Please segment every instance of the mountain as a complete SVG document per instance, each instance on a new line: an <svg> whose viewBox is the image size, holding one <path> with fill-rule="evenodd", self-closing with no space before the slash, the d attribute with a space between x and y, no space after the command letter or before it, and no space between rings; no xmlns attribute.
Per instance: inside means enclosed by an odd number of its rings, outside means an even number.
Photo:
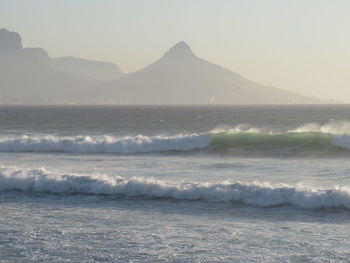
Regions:
<svg viewBox="0 0 350 263"><path fill-rule="evenodd" d="M102 83L101 79L114 79L120 76L121 72L117 66L111 63L104 63L80 59L65 58L59 59L51 59L45 50L41 48L23 48L21 38L19 34L5 29L0 29L0 104L53 104L82 103L81 99L82 95L91 97L95 96L95 92L91 92ZM66 66L66 69L59 70L60 66Z"/></svg>
<svg viewBox="0 0 350 263"><path fill-rule="evenodd" d="M22 50L22 47L21 38L19 34L14 32L11 32L5 29L0 29L0 53L11 52L16 52Z"/></svg>
<svg viewBox="0 0 350 263"><path fill-rule="evenodd" d="M73 57L51 58L43 48L23 48L20 34L0 28L0 104L140 104L282 104L319 103L320 101L280 89L266 86L250 81L231 71L197 57L185 42L180 42L170 49L158 60L152 64L138 71L124 75L116 64L94 61Z"/></svg>
<svg viewBox="0 0 350 263"><path fill-rule="evenodd" d="M119 78L123 74L118 66L112 63L102 62L95 61L72 57L61 57L59 58L51 59L51 65L54 70L61 72L83 76L90 77L99 80L110 80Z"/></svg>
<svg viewBox="0 0 350 263"><path fill-rule="evenodd" d="M104 85L103 93L106 94L106 101L110 103L125 104L125 103L132 104L274 104L297 103L318 103L318 100L280 89L266 86L246 79L236 73L217 65L211 63L196 56L185 42L179 42L165 53L159 60L139 71L125 75L117 80Z"/></svg>

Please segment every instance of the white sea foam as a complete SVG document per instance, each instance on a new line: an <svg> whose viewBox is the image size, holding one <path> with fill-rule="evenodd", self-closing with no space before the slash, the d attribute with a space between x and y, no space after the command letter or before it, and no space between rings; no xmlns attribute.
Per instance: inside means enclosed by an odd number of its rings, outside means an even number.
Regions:
<svg viewBox="0 0 350 263"><path fill-rule="evenodd" d="M256 182L248 183L236 182L206 183L184 182L169 182L146 178L139 177L125 178L117 176L113 177L105 175L83 176L71 174L63 175L49 173L43 169L33 170L19 170L15 168L5 168L0 173L0 192L7 191L40 192L58 194L79 194L114 195L120 195L129 197L152 198L165 198L181 200L203 200L217 202L238 202L243 204L261 207L268 207L280 205L291 205L300 208L308 209L329 208L343 208L350 209L350 188L337 186L329 188L313 187L302 186L301 184L293 186L284 184L273 185L269 183L262 183Z"/></svg>
<svg viewBox="0 0 350 263"><path fill-rule="evenodd" d="M295 129L290 131L291 132L320 132L326 134L338 135L341 134L341 135L346 134L350 134L350 123L349 121L341 120L334 120L328 122L324 124L314 123L307 123Z"/></svg>
<svg viewBox="0 0 350 263"><path fill-rule="evenodd" d="M324 151L326 144L330 147L338 147L350 149L350 123L345 121L333 121L323 125L312 123L306 124L295 129L284 132L277 132L267 128L260 128L252 126L248 124L240 124L235 127L221 126L207 133L180 134L173 136L144 136L144 135L120 137L104 136L95 137L91 136L84 136L62 137L49 135L45 136L29 136L25 135L21 137L9 138L0 138L0 152L59 152L82 153L115 153L119 154L128 153L141 153L171 151L188 151L205 148L209 147L212 143L216 144L216 149L221 146L226 147L240 147L256 145L260 147L266 144L270 151L272 145L283 148L291 146L303 149L303 146L313 143L324 135L329 136L328 142L326 136L320 145Z"/></svg>
<svg viewBox="0 0 350 263"><path fill-rule="evenodd" d="M0 139L0 152L61 152L84 153L141 153L148 152L171 151L188 151L207 147L213 138L208 134L197 134L183 135L181 134L176 136L154 136L152 137L140 135L132 137L130 136L119 138L115 138L110 136L106 136L98 138L93 138L89 136L65 137L48 136L40 137L34 137L24 136L20 138L8 138Z"/></svg>
<svg viewBox="0 0 350 263"><path fill-rule="evenodd" d="M248 123L242 123L232 127L233 126L224 125L220 125L210 131L211 134L230 133L263 133L272 134L275 132L267 127L256 127Z"/></svg>

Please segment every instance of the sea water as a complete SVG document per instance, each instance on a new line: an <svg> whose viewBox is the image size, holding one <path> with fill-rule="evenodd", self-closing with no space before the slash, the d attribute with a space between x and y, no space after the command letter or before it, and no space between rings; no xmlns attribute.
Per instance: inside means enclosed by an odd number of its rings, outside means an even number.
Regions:
<svg viewBox="0 0 350 263"><path fill-rule="evenodd" d="M150 106L146 107L136 106L111 107L103 106L0 106L0 262L349 262L350 250L350 107L345 105L298 106Z"/></svg>

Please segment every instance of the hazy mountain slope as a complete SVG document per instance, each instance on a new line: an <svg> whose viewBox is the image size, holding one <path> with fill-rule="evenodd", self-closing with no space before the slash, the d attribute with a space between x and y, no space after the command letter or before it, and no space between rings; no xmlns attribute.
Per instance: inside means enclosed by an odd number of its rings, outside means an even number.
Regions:
<svg viewBox="0 0 350 263"><path fill-rule="evenodd" d="M84 104L230 104L250 104L319 103L316 99L309 98L280 89L269 87L250 81L231 71L206 61L194 55L190 47L184 42L178 43L163 55L159 60L139 71L122 76L119 67L111 63L105 63L69 57L53 59L49 57L45 50L40 48L23 48L20 35L5 29L0 29L0 103L12 104L16 103L27 104L65 104L69 103Z"/></svg>
<svg viewBox="0 0 350 263"><path fill-rule="evenodd" d="M25 104L45 104L68 103L73 103L80 100L81 94L85 93L86 88L91 88L96 86L98 82L89 78L56 72L49 67L44 61L31 59L26 59L27 56L26 51L20 54L15 54L3 56L0 55L0 89L1 103L10 104L16 103Z"/></svg>
<svg viewBox="0 0 350 263"><path fill-rule="evenodd" d="M105 76L110 75L113 69L116 76L120 73L119 68L113 64L93 62L82 60L87 69L91 63L96 72L91 72L91 77L87 71L85 74L76 74L77 72L68 68L63 72L55 70L52 66L52 60L43 48L23 48L20 35L14 32L10 32L5 29L0 29L0 103L11 104L46 104L85 103L88 97L90 103L96 95L96 87L103 82L94 78L98 73L101 77L105 72ZM96 68L101 65L99 70Z"/></svg>
<svg viewBox="0 0 350 263"><path fill-rule="evenodd" d="M116 65L112 63L101 62L72 57L61 57L59 58L51 59L51 65L53 69L60 72L73 74L83 76L90 77L99 80L110 80L118 78L122 75L120 68Z"/></svg>
<svg viewBox="0 0 350 263"><path fill-rule="evenodd" d="M121 78L109 84L104 92L109 95L106 97L112 102L119 103L142 104L206 104L210 103L221 104L245 104L249 103L258 104L291 103L314 103L319 101L309 98L277 88L269 87L247 80L235 73L219 66L206 61L195 56L188 45L184 42L180 42L164 54L162 58L149 66L139 71L125 75Z"/></svg>

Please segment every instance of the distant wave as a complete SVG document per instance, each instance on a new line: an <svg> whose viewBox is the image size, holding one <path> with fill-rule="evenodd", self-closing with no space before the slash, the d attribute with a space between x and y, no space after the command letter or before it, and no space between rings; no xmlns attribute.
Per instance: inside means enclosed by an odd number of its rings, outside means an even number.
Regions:
<svg viewBox="0 0 350 263"><path fill-rule="evenodd" d="M315 123L309 123L292 130L282 132L269 130L268 128L259 128L242 125L232 128L217 129L212 132L213 139L211 144L215 149L224 150L230 150L245 151L246 153L259 152L266 154L289 154L287 153L296 154L332 154L349 152L350 148L350 123L345 121L333 121L322 125Z"/></svg>
<svg viewBox="0 0 350 263"><path fill-rule="evenodd" d="M336 156L339 154L350 154L350 135L326 134L319 132L290 132L273 134L269 133L241 132L228 132L214 135L211 144L212 150L224 153L241 154L247 154L274 155L278 154L287 155L302 155L300 156L311 155Z"/></svg>
<svg viewBox="0 0 350 263"><path fill-rule="evenodd" d="M93 138L89 136L65 137L50 136L38 137L34 137L24 136L20 138L12 138L0 139L0 152L58 152L81 153L139 153L173 151L189 151L208 147L212 140L212 137L208 134L191 134L189 135L165 136L146 136L140 135L132 137L128 136L120 138L116 138L109 136L105 136L97 138Z"/></svg>
<svg viewBox="0 0 350 263"><path fill-rule="evenodd" d="M213 152L218 152L242 153L249 154L253 153L272 154L299 154L328 153L333 154L350 150L350 124L332 124L321 125L310 123L291 131L279 132L272 132L267 129L255 128L244 129L240 126L233 128L218 129L205 133L181 134L173 136L144 136L144 135L120 137L104 136L97 137L87 136L64 137L54 136L24 136L16 138L0 138L0 152L56 152L79 153L114 153L118 154L162 152L171 151L191 151L201 149L206 149Z"/></svg>
<svg viewBox="0 0 350 263"><path fill-rule="evenodd" d="M332 208L341 208L350 209L350 188L346 187L320 188L322 187L308 187L300 185L294 186L283 184L272 185L268 183L261 183L257 182L249 183L236 182L206 183L184 182L168 182L137 177L133 177L128 179L119 176L114 178L106 175L83 176L79 175L68 175L52 174L42 169L34 170L19 170L15 168L7 168L0 171L0 192L9 191L17 191L29 193L74 194L105 195L118 195L128 197L151 198L158 198L182 200L190 200L218 202L231 202L260 207L270 207L284 205L290 205L298 208L309 209Z"/></svg>

